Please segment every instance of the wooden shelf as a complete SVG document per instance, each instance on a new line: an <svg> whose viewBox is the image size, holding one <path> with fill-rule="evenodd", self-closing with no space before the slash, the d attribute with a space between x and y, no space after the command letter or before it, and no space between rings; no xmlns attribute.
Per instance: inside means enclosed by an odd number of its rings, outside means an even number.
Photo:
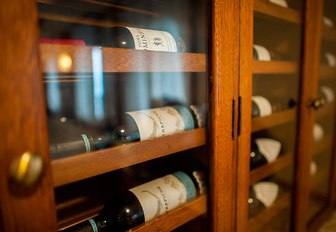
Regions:
<svg viewBox="0 0 336 232"><path fill-rule="evenodd" d="M317 156L317 155L321 154L329 149L331 152L333 137L330 135L326 135L328 136L323 137L320 141L314 142L313 147L313 156Z"/></svg>
<svg viewBox="0 0 336 232"><path fill-rule="evenodd" d="M205 195L204 195L189 203L169 213L151 221L143 225L138 227L129 231L139 232L156 231L171 231L191 220L206 213L207 211L207 199Z"/></svg>
<svg viewBox="0 0 336 232"><path fill-rule="evenodd" d="M206 72L206 58L205 54L191 53L160 52L154 51L143 51L131 49L109 48L101 47L65 45L47 44L40 44L40 51L42 70L45 73L93 73L93 55L102 61L102 71L105 72ZM68 68L62 68L59 64L62 57L70 58L72 65Z"/></svg>
<svg viewBox="0 0 336 232"><path fill-rule="evenodd" d="M336 79L336 67L334 67L327 65L320 65L319 70L319 75L321 80L322 80Z"/></svg>
<svg viewBox="0 0 336 232"><path fill-rule="evenodd" d="M106 14L107 15L109 10L111 15L114 12L127 12L133 14L137 14L149 16L159 16L160 14L150 11L133 7L130 7L122 5L115 4L104 1L87 0L78 2L74 1L64 1L42 0L37 0L38 5L39 4L53 6L61 7L65 8L78 10L82 10L86 12L102 12Z"/></svg>
<svg viewBox="0 0 336 232"><path fill-rule="evenodd" d="M296 108L284 111L272 114L272 115L261 117L257 117L252 119L252 132L255 132L273 127L290 122L294 122L296 115Z"/></svg>
<svg viewBox="0 0 336 232"><path fill-rule="evenodd" d="M326 103L322 108L318 109L316 115L317 113L317 118L321 118L327 116L332 116L333 111L334 113L335 107L334 102L329 102L331 103Z"/></svg>
<svg viewBox="0 0 336 232"><path fill-rule="evenodd" d="M298 73L298 67L297 63L293 62L283 61L253 61L253 65L252 63L253 69L253 74L293 74Z"/></svg>
<svg viewBox="0 0 336 232"><path fill-rule="evenodd" d="M282 20L297 24L301 24L301 16L300 12L297 11L290 8L283 7L275 4L266 0L255 0L254 3L254 11L258 13L276 18Z"/></svg>
<svg viewBox="0 0 336 232"><path fill-rule="evenodd" d="M289 193L285 193L277 199L274 203L274 204L267 208L263 211L254 217L250 219L249 220L249 227L251 232L254 231L260 231L264 225L270 222L270 221L274 219L274 217L281 213L284 210L289 207L290 207L291 199L291 194Z"/></svg>
<svg viewBox="0 0 336 232"><path fill-rule="evenodd" d="M93 50L102 55L103 67L103 72L205 72L206 68L205 54L185 53L164 52L148 51L142 51L130 49L106 48L87 46L60 45L52 44L41 44L40 47L43 72L48 73L56 73L60 72L71 73L89 73L93 71L92 66L92 54ZM63 56L66 55L72 59L72 67L68 71L58 67L57 59Z"/></svg>
<svg viewBox="0 0 336 232"><path fill-rule="evenodd" d="M250 173L250 185L251 185L261 180L266 177L271 175L285 168L290 166L293 162L292 161L293 157L291 153L287 153L281 155L273 162L263 166L257 168L252 170Z"/></svg>
<svg viewBox="0 0 336 232"><path fill-rule="evenodd" d="M160 216L146 223L128 231L134 231L138 232L145 231L170 231L184 224L193 219L206 213L207 211L207 195L203 195L166 214ZM58 228L61 230L65 229L70 226L74 224L88 219L97 215L103 206L101 205L82 213L81 215L77 215L77 218L69 218L63 222L59 222Z"/></svg>
<svg viewBox="0 0 336 232"><path fill-rule="evenodd" d="M325 26L323 27L322 28L322 38L329 41L334 42L336 42L336 28L332 28Z"/></svg>
<svg viewBox="0 0 336 232"><path fill-rule="evenodd" d="M60 159L54 160L52 162L53 183L55 187L63 185L84 179L101 174L129 166L185 150L201 146L206 144L206 131L204 127L197 129L146 141L130 143L126 145L122 145L90 153L87 153Z"/></svg>

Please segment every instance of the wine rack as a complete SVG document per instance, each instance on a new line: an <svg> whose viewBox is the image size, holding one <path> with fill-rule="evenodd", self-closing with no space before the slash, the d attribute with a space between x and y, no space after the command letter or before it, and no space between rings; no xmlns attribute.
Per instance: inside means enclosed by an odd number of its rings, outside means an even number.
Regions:
<svg viewBox="0 0 336 232"><path fill-rule="evenodd" d="M4 59L0 63L0 84L2 116L0 126L4 141L0 149L0 196L1 204L0 231L61 231L100 214L106 202L120 191L129 189L198 162L206 167L209 182L207 192L152 220L134 227L129 231L286 231L305 232L316 231L332 213L336 204L336 170L335 125L336 115L335 96L326 94L328 88L336 92L336 61L329 54L336 54L335 0L213 0L140 0L74 0L70 1L50 0L4 0L1 13L0 26L6 32L0 39ZM206 126L146 140L121 143L93 144L95 138L107 138L123 120L124 113L176 104L193 105L204 102L208 107ZM119 48L112 44L116 27L128 27L168 31L174 36L179 35L185 41L186 49L177 44L178 52L139 50L130 46ZM277 196L270 205L258 199L266 208L249 217L249 191L254 185L269 183L278 185ZM17 177L16 163L24 161L26 151L43 164L42 173L32 173L28 164L25 178L33 174L40 175L35 185L27 186ZM274 144L277 154L267 154L261 162L266 164L251 169L250 161L272 149ZM56 155L52 148L80 144L79 148ZM254 106L264 98L269 101L268 113L255 110ZM270 59L266 58L257 48L268 50ZM53 133L49 129L61 123L63 127ZM251 153L250 145L258 147L256 153ZM104 117L100 119L99 112L104 108Z"/></svg>
<svg viewBox="0 0 336 232"><path fill-rule="evenodd" d="M269 96L272 105L272 94L279 98L285 99L288 98L297 99L300 68L301 61L298 55L299 51L291 51L291 47L299 46L300 42L300 28L302 25L302 15L301 11L295 8L281 6L273 2L265 0L256 0L253 5L254 27L254 44L263 45L268 49L273 49L270 54L280 52L279 58L276 56L268 61L253 60L252 65L253 84L252 89L253 95ZM273 161L250 171L249 178L249 184L251 186L261 181L267 180L277 184L281 190L283 188L287 190L279 195L272 204L256 215L250 217L248 221L248 228L252 231L261 231L265 230L274 231L287 231L289 227L289 212L293 203L291 202L292 195L291 184L293 177L289 176L287 178L287 173L294 173L288 170L293 169L296 153L293 141L295 137L295 130L299 108L295 106L282 109L266 116L252 118L251 132L253 137L266 137L274 138L281 143L282 150L277 158ZM271 36L275 30L288 30L288 38L282 34ZM292 92L284 90L286 85L291 86ZM272 86L271 82L277 83ZM286 175L278 174L285 172Z"/></svg>
<svg viewBox="0 0 336 232"><path fill-rule="evenodd" d="M105 200L109 199L110 190L102 188L106 193L99 193L99 189L92 192L80 194L81 188L101 188L90 182L91 179L100 182L104 180L103 176L136 166L156 161L163 157L169 164L169 157L177 154L185 159L186 155L182 152L198 149L198 153L204 152L207 144L206 128L199 128L162 137L115 146L100 150L58 158L51 161L53 180L56 196L56 207L58 218L58 229L62 230L97 215L102 208ZM39 46L40 54L40 60L45 86L52 84L75 85L94 80L98 68L105 81L120 87L119 83L124 84L132 76L137 76L140 72L142 78L146 75L167 73L165 79L175 81L169 76L187 73L189 76L195 73L199 73L199 78L206 78L208 69L207 54L192 52L166 52L118 48L92 43L87 44L80 40L80 44L67 44L46 42L42 41ZM166 8L171 4L161 2L151 1L150 6L127 2L116 4L104 1L81 1L81 5L77 2L57 2L46 0L38 0L39 19L42 24L41 35L48 34L48 29L43 27L43 23L61 25L70 25L75 31L77 27L92 28L98 31L117 26L141 27L143 21L158 21L167 16ZM198 217L207 213L207 196L201 196L196 199L169 213L131 230L132 231L151 231L162 230L169 231L177 228ZM66 197L69 186L77 186L79 183L89 183L81 187L74 188L74 196ZM197 155L203 160L208 159L207 154ZM122 19L125 15L134 17L134 19ZM166 223L172 219L175 223ZM119 97L121 102L123 97ZM124 183L119 183L122 187Z"/></svg>

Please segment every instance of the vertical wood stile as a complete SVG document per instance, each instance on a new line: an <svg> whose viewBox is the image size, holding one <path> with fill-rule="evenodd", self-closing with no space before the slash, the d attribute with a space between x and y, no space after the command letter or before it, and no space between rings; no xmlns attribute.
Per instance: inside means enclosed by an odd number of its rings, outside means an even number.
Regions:
<svg viewBox="0 0 336 232"><path fill-rule="evenodd" d="M250 174L249 159L250 161L250 149L251 127L251 121L252 123L251 114L252 90L252 68L253 34L253 16L254 12L253 9L254 1L248 0L240 0L240 39L239 37L240 44L240 48L239 52L240 56L239 65L239 94L241 97L241 134L238 138L238 161L237 170L238 168L237 177L237 214L239 217L236 221L236 227L238 232L243 232L248 231L248 203L247 201L248 197Z"/></svg>
<svg viewBox="0 0 336 232"><path fill-rule="evenodd" d="M232 127L231 123L234 116L237 120L237 115L233 116L232 111L233 106L232 102L234 98L236 106L238 101L238 90L239 58L239 0L226 1L218 0L214 0L212 8L212 91L212 115L212 129L211 142L212 146L211 175L210 197L211 209L210 216L211 214L212 231L235 231L235 223L236 179L236 164L237 140L232 138Z"/></svg>
<svg viewBox="0 0 336 232"><path fill-rule="evenodd" d="M1 231L20 231L24 232L33 231L56 231L56 221L49 153L46 123L42 79L40 73L38 58L38 33L37 28L38 22L35 2L22 0L3 0L0 9L0 26L2 33L0 40L2 48L0 66L0 106L2 113L0 120L0 129L3 141L0 146L0 214L2 218L4 228L0 228ZM27 151L38 154L43 158L45 170L40 182L31 187L25 187L13 184L9 179L9 168L12 161Z"/></svg>
<svg viewBox="0 0 336 232"><path fill-rule="evenodd" d="M295 161L295 176L294 197L293 202L295 202L293 209L292 230L298 232L307 232L309 196L310 184L308 176L309 176L309 169L312 156L312 133L315 120L315 112L313 108L307 107L307 104L316 97L319 71L319 62L321 30L322 23L320 19L322 18L323 2L312 0L308 0L305 2L303 25L302 58L300 88L300 98L297 139L297 145Z"/></svg>

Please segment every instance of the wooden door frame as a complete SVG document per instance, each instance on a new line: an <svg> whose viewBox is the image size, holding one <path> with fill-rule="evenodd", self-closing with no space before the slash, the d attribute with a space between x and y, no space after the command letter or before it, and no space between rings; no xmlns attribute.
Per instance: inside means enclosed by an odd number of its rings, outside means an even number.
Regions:
<svg viewBox="0 0 336 232"><path fill-rule="evenodd" d="M1 134L3 140L0 147L0 214L3 227L1 231L56 231L56 215L48 144L43 84L40 72L38 57L38 21L35 1L17 0L3 0L0 12L0 27L4 33L0 38L0 42L2 46L0 65L0 103L2 114L0 121ZM32 187L24 187L12 183L9 176L9 169L11 162L26 151L39 154L44 162L44 174L38 184Z"/></svg>
<svg viewBox="0 0 336 232"><path fill-rule="evenodd" d="M240 0L232 0L228 1L218 0L212 0L212 45L211 54L212 58L211 63L212 70L211 75L211 124L211 132L210 141L212 149L211 167L210 202L210 211L212 231L235 231L236 209L236 193L237 183L236 179L237 171L237 124L231 122L237 122L238 118L237 109L238 104L239 50L240 6Z"/></svg>
<svg viewBox="0 0 336 232"><path fill-rule="evenodd" d="M310 182L308 177L310 172L310 163L312 159L312 144L313 140L312 133L316 115L315 110L306 105L318 96L316 96L318 85L319 67L320 41L322 30L322 22L321 22L323 7L322 1L306 0L303 12L303 28L302 55L300 89L298 125L297 140L295 162L294 191L293 202L294 202L292 222L292 230L298 232L303 232L307 231L308 222Z"/></svg>

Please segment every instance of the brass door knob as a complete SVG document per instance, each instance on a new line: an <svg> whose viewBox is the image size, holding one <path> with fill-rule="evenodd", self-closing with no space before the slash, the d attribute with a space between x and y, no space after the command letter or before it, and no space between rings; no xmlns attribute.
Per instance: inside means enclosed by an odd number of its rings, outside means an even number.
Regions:
<svg viewBox="0 0 336 232"><path fill-rule="evenodd" d="M308 103L308 107L310 107L316 110L317 110L324 106L325 104L325 99L321 97L319 98L318 98Z"/></svg>
<svg viewBox="0 0 336 232"><path fill-rule="evenodd" d="M10 176L13 180L19 184L21 184L27 186L31 186L36 184L42 175L43 171L43 162L42 158L38 155L37 154L33 154L30 152L24 152L21 156L13 160L10 166Z"/></svg>

